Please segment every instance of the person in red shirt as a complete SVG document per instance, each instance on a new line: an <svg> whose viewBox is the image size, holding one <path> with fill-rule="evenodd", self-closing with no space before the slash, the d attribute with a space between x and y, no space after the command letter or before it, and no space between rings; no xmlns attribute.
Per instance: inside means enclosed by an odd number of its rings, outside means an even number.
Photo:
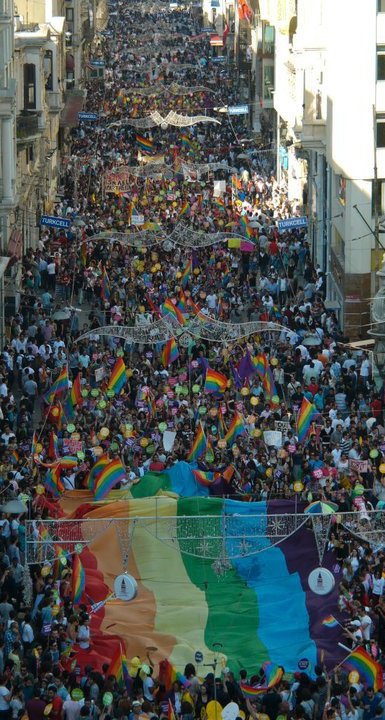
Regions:
<svg viewBox="0 0 385 720"><path fill-rule="evenodd" d="M57 694L57 689L55 684L51 684L48 686L47 699L47 704L46 709L44 715L47 711L47 706L52 706L48 715L50 720L61 720L62 718L63 699Z"/></svg>
<svg viewBox="0 0 385 720"><path fill-rule="evenodd" d="M41 698L40 693L40 689L39 685L35 685L34 688L33 697L29 700L26 703L25 709L28 716L28 720L44 720L44 710L46 705L45 701Z"/></svg>

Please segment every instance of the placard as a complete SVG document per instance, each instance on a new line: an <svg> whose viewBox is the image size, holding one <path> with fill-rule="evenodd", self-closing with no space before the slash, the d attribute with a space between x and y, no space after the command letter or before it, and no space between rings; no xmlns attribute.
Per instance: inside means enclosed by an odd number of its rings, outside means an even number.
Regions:
<svg viewBox="0 0 385 720"><path fill-rule="evenodd" d="M117 169L105 172L103 177L104 185L104 192L109 193L122 194L130 192L130 176L128 168L125 165Z"/></svg>
<svg viewBox="0 0 385 720"><path fill-rule="evenodd" d="M275 447L279 448L282 447L282 432L274 430L275 431L265 431L263 435L264 437L264 441L266 445Z"/></svg>
<svg viewBox="0 0 385 720"><path fill-rule="evenodd" d="M368 461L366 460L362 460L350 458L349 461L349 469L352 471L359 473L364 473L368 472Z"/></svg>
<svg viewBox="0 0 385 720"><path fill-rule="evenodd" d="M103 367L99 367L101 368L96 368L94 372L95 374L95 378L96 382L99 382L104 378L105 374L105 368Z"/></svg>
<svg viewBox="0 0 385 720"><path fill-rule="evenodd" d="M275 421L275 430L278 431L282 432L282 434L287 434L287 433L291 428L290 423L286 421Z"/></svg>

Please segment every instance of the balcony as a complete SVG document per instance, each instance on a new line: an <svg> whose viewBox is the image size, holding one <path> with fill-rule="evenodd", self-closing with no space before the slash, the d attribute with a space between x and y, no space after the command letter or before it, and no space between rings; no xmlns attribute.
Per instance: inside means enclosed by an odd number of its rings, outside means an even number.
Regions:
<svg viewBox="0 0 385 720"><path fill-rule="evenodd" d="M39 125L39 113L35 111L27 112L29 111L23 111L16 119L16 133L17 141L20 142L33 139L39 135L41 131Z"/></svg>
<svg viewBox="0 0 385 720"><path fill-rule="evenodd" d="M62 94L59 92L50 91L46 91L45 97L49 110L49 112L54 113L60 113L63 108Z"/></svg>

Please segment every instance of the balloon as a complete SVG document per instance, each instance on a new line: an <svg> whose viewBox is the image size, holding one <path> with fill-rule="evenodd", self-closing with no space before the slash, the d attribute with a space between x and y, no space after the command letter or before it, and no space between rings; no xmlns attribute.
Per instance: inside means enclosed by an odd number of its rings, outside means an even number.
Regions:
<svg viewBox="0 0 385 720"><path fill-rule="evenodd" d="M149 444L149 440L146 438L144 437L140 439L140 446L144 448L146 448Z"/></svg>
<svg viewBox="0 0 385 720"><path fill-rule="evenodd" d="M297 481L293 484L293 488L296 493L298 493L302 491L304 487L303 483L299 481Z"/></svg>
<svg viewBox="0 0 385 720"><path fill-rule="evenodd" d="M41 569L41 575L42 577L46 577L50 574L51 568L51 566L49 565L44 565Z"/></svg>
<svg viewBox="0 0 385 720"><path fill-rule="evenodd" d="M272 396L271 400L273 404L279 404L280 400L278 395L273 395L275 396Z"/></svg>
<svg viewBox="0 0 385 720"><path fill-rule="evenodd" d="M40 495L44 494L45 490L43 485L39 484L35 487L36 494Z"/></svg>
<svg viewBox="0 0 385 720"><path fill-rule="evenodd" d="M106 393L107 397L111 398L115 396L115 393L113 389L108 389Z"/></svg>
<svg viewBox="0 0 385 720"><path fill-rule="evenodd" d="M356 671L351 671L348 676L349 683L352 684L358 683L360 678L359 673Z"/></svg>
<svg viewBox="0 0 385 720"><path fill-rule="evenodd" d="M379 470L381 474L385 474L385 463L383 463L379 466Z"/></svg>
<svg viewBox="0 0 385 720"><path fill-rule="evenodd" d="M369 454L370 456L370 458L374 459L378 457L379 455L379 451L376 449L372 449Z"/></svg>
<svg viewBox="0 0 385 720"><path fill-rule="evenodd" d="M67 429L70 434L71 434L76 431L74 430L76 429L74 424L70 423L69 425L68 423Z"/></svg>
<svg viewBox="0 0 385 720"><path fill-rule="evenodd" d="M98 435L100 439L105 439L108 437L110 432L108 428L104 427L102 427L99 432Z"/></svg>
<svg viewBox="0 0 385 720"><path fill-rule="evenodd" d="M105 692L103 695L102 700L103 706L106 707L107 707L112 704L113 700L113 696L111 692Z"/></svg>
<svg viewBox="0 0 385 720"><path fill-rule="evenodd" d="M195 393L195 394L200 392L200 386L196 384L195 383L192 387L192 392Z"/></svg>
<svg viewBox="0 0 385 720"><path fill-rule="evenodd" d="M93 388L91 391L91 396L93 397L97 397L99 394L99 389L97 388Z"/></svg>
<svg viewBox="0 0 385 720"><path fill-rule="evenodd" d="M272 358L270 362L270 363L272 366L276 366L278 365L278 361L277 358Z"/></svg>
<svg viewBox="0 0 385 720"><path fill-rule="evenodd" d="M249 395L250 391L249 388L245 387L242 387L240 392L242 396L245 396Z"/></svg>
<svg viewBox="0 0 385 720"><path fill-rule="evenodd" d="M43 447L41 443L38 442L36 445L35 450L36 448L36 453L38 454L42 451Z"/></svg>
<svg viewBox="0 0 385 720"><path fill-rule="evenodd" d="M100 409L104 409L105 408L107 404L105 400L103 399L101 399L98 404L98 408Z"/></svg>
<svg viewBox="0 0 385 720"><path fill-rule="evenodd" d="M250 399L250 403L253 407L254 406L258 405L259 401L258 397L254 396L253 395Z"/></svg>
<svg viewBox="0 0 385 720"><path fill-rule="evenodd" d="M163 431L167 430L167 423L163 422L160 422L158 425L158 430L159 428L160 432L165 432Z"/></svg>
<svg viewBox="0 0 385 720"><path fill-rule="evenodd" d="M88 390L86 389L82 389L81 392L82 397L85 398L88 396Z"/></svg>

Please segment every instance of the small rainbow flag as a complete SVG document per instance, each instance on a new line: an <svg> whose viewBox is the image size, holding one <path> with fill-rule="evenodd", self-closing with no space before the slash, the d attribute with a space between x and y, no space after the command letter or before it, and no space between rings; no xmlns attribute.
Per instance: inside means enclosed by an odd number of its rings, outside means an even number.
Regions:
<svg viewBox="0 0 385 720"><path fill-rule="evenodd" d="M265 680L269 689L279 683L282 678L284 674L284 669L280 666L275 665L277 664L267 661L263 665L264 675L265 673Z"/></svg>
<svg viewBox="0 0 385 720"><path fill-rule="evenodd" d="M188 135L184 134L183 133L181 137L181 141L182 147L183 147L189 151L194 150L193 142L192 141Z"/></svg>
<svg viewBox="0 0 385 720"><path fill-rule="evenodd" d="M150 154L153 152L154 148L154 143L146 137L136 134L136 143L141 151L146 154Z"/></svg>
<svg viewBox="0 0 385 720"><path fill-rule="evenodd" d="M339 623L333 615L328 615L327 617L322 620L322 625L328 628L334 628L340 625L339 624Z"/></svg>
<svg viewBox="0 0 385 720"><path fill-rule="evenodd" d="M244 215L240 217L239 224L244 235L249 239L252 237L252 229L249 224L249 221L246 215Z"/></svg>
<svg viewBox="0 0 385 720"><path fill-rule="evenodd" d="M99 501L106 497L116 484L122 481L126 476L126 471L119 458L117 458L104 467L99 474L94 485L94 497L96 501Z"/></svg>
<svg viewBox="0 0 385 720"><path fill-rule="evenodd" d="M67 365L64 365L60 373L56 380L48 391L44 394L44 398L48 403L52 404L54 400L56 395L61 395L68 392L69 382Z"/></svg>
<svg viewBox="0 0 385 720"><path fill-rule="evenodd" d="M75 416L75 405L82 405L83 399L81 393L80 373L78 373L72 384L72 386L68 395L63 409L67 420L72 420Z"/></svg>
<svg viewBox="0 0 385 720"><path fill-rule="evenodd" d="M100 474L104 468L106 466L110 463L110 459L105 455L101 455L90 470L88 474L85 479L85 484L88 489L92 491L97 480Z"/></svg>
<svg viewBox="0 0 385 720"><path fill-rule="evenodd" d="M167 298L161 307L161 312L163 316L169 314L173 315L180 325L185 325L186 320L182 312L178 309L176 305L173 304L171 300Z"/></svg>
<svg viewBox="0 0 385 720"><path fill-rule="evenodd" d="M183 290L181 290L180 293L177 305L177 308L181 311L183 315L188 316L189 312L187 304L187 299L185 295Z"/></svg>
<svg viewBox="0 0 385 720"><path fill-rule="evenodd" d="M206 373L204 388L204 392L208 393L219 394L223 394L227 388L227 384L228 380L226 376L213 369L208 366Z"/></svg>
<svg viewBox="0 0 385 720"><path fill-rule="evenodd" d="M190 210L190 206L187 200L182 204L180 211L179 212L179 217L181 217L188 214Z"/></svg>
<svg viewBox="0 0 385 720"><path fill-rule="evenodd" d="M185 288L188 283L190 277L192 272L192 262L190 258L187 262L182 274L181 280L181 284L182 288Z"/></svg>
<svg viewBox="0 0 385 720"><path fill-rule="evenodd" d="M167 714L167 720L176 720L176 718L173 706L170 698L168 699Z"/></svg>
<svg viewBox="0 0 385 720"><path fill-rule="evenodd" d="M161 353L161 359L162 363L165 368L167 367L179 357L179 353L175 339L172 337L164 346Z"/></svg>
<svg viewBox="0 0 385 720"><path fill-rule="evenodd" d="M175 666L170 663L167 659L159 661L159 682L165 687L166 691L172 690L173 683L177 680L184 686L188 685L187 678L183 674L176 670Z"/></svg>
<svg viewBox="0 0 385 720"><path fill-rule="evenodd" d="M224 420L223 414L220 410L218 416L218 431L219 439L224 439L227 432L227 429L225 425Z"/></svg>
<svg viewBox="0 0 385 720"><path fill-rule="evenodd" d="M105 268L103 268L102 278L101 283L101 295L102 299L104 302L108 302L110 300L111 294L110 284L108 276Z"/></svg>
<svg viewBox="0 0 385 720"><path fill-rule="evenodd" d="M64 456L58 459L58 463L61 469L71 469L78 466L79 465L79 461L77 457L75 456Z"/></svg>
<svg viewBox="0 0 385 720"><path fill-rule="evenodd" d="M208 472L200 470L192 470L195 480L201 485L205 487L210 487L217 480L216 473L209 471Z"/></svg>
<svg viewBox="0 0 385 720"><path fill-rule="evenodd" d="M310 430L311 426L315 419L319 414L317 409L307 398L303 398L300 410L298 414L297 421L298 441L303 442L306 438Z"/></svg>
<svg viewBox="0 0 385 720"><path fill-rule="evenodd" d="M200 457L205 454L207 446L206 436L205 435L201 422L199 422L197 432L191 448L186 459L190 462L197 460Z"/></svg>
<svg viewBox="0 0 385 720"><path fill-rule="evenodd" d="M252 699L260 695L261 694L266 692L267 688L265 687L254 687L244 683L240 683L240 687L243 694L246 698L248 698Z"/></svg>
<svg viewBox="0 0 385 720"><path fill-rule="evenodd" d="M122 687L124 685L123 668L123 660L122 653L120 645L115 652L113 656L110 664L108 670L108 676L114 676L116 680L118 685Z"/></svg>
<svg viewBox="0 0 385 720"><path fill-rule="evenodd" d="M263 378L262 384L264 392L265 400L270 401L272 397L276 396L277 394L273 373L270 365L268 365L265 374Z"/></svg>
<svg viewBox="0 0 385 720"><path fill-rule="evenodd" d="M266 371L269 365L267 356L263 353L262 353L252 358L252 363L260 379L264 378Z"/></svg>
<svg viewBox="0 0 385 720"><path fill-rule="evenodd" d="M225 212L226 208L223 200L219 197L215 198L214 199L214 206L218 209L223 212Z"/></svg>
<svg viewBox="0 0 385 720"><path fill-rule="evenodd" d="M243 419L240 413L236 411L231 422L228 430L225 437L226 442L231 446L235 441L238 436L246 432L246 428L244 424Z"/></svg>
<svg viewBox="0 0 385 720"><path fill-rule="evenodd" d="M85 587L85 571L79 556L78 554L75 554L73 559L72 572L72 596L73 604L76 605L80 603Z"/></svg>
<svg viewBox="0 0 385 720"><path fill-rule="evenodd" d="M350 671L354 670L358 672L366 687L373 687L375 692L380 691L383 687L383 677L381 665L373 659L363 647L357 647L348 657L342 665Z"/></svg>
<svg viewBox="0 0 385 720"><path fill-rule="evenodd" d="M47 457L52 460L56 460L59 454L59 449L58 438L53 429L50 433L49 438L49 445L47 453Z"/></svg>
<svg viewBox="0 0 385 720"><path fill-rule="evenodd" d="M107 389L114 391L117 396L120 393L124 386L127 380L127 375L125 363L120 356L115 363L108 382Z"/></svg>
<svg viewBox="0 0 385 720"><path fill-rule="evenodd" d="M19 462L20 458L19 454L16 449L17 448L12 447L10 450L10 455L12 459L12 462L16 464L17 463Z"/></svg>
<svg viewBox="0 0 385 720"><path fill-rule="evenodd" d="M48 470L44 479L44 485L45 489L49 492L55 497L59 497L64 490L64 485L60 477L60 467L58 464Z"/></svg>

